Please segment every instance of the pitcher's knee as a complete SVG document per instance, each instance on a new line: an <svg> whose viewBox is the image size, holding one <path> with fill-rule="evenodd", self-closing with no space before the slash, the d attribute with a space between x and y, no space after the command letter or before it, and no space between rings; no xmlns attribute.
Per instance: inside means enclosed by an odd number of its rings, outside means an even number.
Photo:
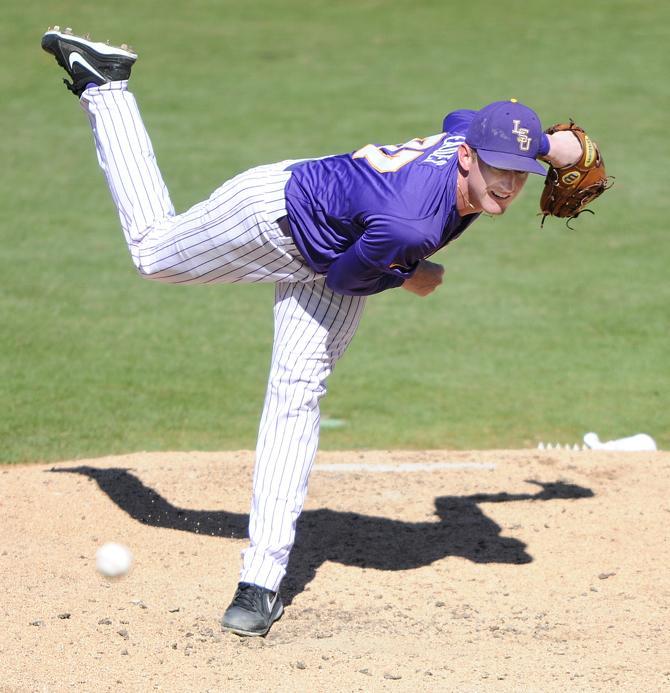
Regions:
<svg viewBox="0 0 670 693"><path fill-rule="evenodd" d="M138 274L144 279L156 281L160 276L158 271L154 267L138 266L137 269Z"/></svg>
<svg viewBox="0 0 670 693"><path fill-rule="evenodd" d="M133 258L135 268L139 276L144 279L156 281L161 281L160 273L160 269L153 265L142 262L141 258Z"/></svg>
<svg viewBox="0 0 670 693"><path fill-rule="evenodd" d="M149 255L139 250L132 253L133 257L133 262L137 272L143 279L168 283L174 283L184 279L184 275L177 270L174 266L174 262L170 262L156 258L155 255Z"/></svg>
<svg viewBox="0 0 670 693"><path fill-rule="evenodd" d="M322 379L317 376L311 377L306 377L301 373L295 371L290 373L285 371L281 373L272 374L268 383L270 394L282 402L286 403L286 409L290 411L309 410L318 406L319 401L326 393L326 374Z"/></svg>

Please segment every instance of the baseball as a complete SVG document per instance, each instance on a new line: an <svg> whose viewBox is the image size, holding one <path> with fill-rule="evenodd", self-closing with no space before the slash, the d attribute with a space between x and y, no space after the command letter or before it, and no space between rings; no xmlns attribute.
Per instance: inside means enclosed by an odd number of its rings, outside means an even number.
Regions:
<svg viewBox="0 0 670 693"><path fill-rule="evenodd" d="M124 575L129 571L133 559L132 554L128 548L118 543L106 543L96 551L96 568L102 574L108 577L116 577Z"/></svg>

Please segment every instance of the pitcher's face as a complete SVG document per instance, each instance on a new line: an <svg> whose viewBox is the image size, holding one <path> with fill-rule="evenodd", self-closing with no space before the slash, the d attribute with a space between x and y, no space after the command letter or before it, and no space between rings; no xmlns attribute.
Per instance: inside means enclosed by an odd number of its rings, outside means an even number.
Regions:
<svg viewBox="0 0 670 693"><path fill-rule="evenodd" d="M465 188L463 192L467 197L467 201L473 213L479 211L493 215L503 214L522 189L528 177L528 172L500 169L488 165L477 155L476 151L464 145L468 150L459 160L464 170L463 182Z"/></svg>

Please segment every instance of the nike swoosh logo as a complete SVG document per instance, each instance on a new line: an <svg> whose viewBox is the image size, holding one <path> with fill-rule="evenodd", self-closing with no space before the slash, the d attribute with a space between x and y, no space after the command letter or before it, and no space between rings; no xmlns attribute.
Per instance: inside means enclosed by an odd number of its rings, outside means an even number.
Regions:
<svg viewBox="0 0 670 693"><path fill-rule="evenodd" d="M81 54L76 52L72 52L69 56L68 60L71 69L73 69L76 63L80 65L93 74L97 76L102 80L107 81L105 77L88 62Z"/></svg>

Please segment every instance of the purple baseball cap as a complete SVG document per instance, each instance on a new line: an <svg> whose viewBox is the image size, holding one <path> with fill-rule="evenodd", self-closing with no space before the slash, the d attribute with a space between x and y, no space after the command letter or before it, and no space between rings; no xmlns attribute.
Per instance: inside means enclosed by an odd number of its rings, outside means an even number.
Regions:
<svg viewBox="0 0 670 693"><path fill-rule="evenodd" d="M478 155L486 164L500 169L524 171L541 175L547 174L545 169L537 160L543 133L539 117L533 110L513 99L506 101L499 101L491 103L476 112L466 134L465 142L477 151Z"/></svg>

